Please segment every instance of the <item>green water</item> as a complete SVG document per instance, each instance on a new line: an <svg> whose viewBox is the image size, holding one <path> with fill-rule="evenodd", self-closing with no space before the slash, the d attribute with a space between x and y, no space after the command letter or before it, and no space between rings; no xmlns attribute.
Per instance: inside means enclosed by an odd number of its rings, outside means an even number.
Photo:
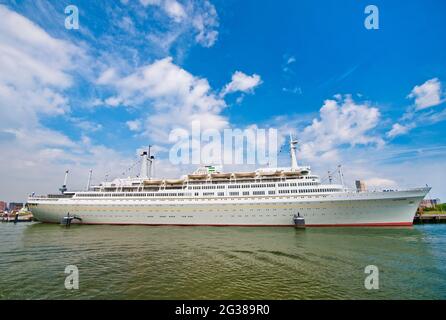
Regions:
<svg viewBox="0 0 446 320"><path fill-rule="evenodd" d="M0 228L0 299L248 299L395 299L446 298L446 225L428 225L409 228L320 228L301 230L290 228L170 227L124 226L73 226L67 229L60 226L35 223L1 223ZM364 286L364 267L375 264L379 269L379 290L366 290ZM66 265L76 265L79 270L79 290L67 290L64 285Z"/></svg>

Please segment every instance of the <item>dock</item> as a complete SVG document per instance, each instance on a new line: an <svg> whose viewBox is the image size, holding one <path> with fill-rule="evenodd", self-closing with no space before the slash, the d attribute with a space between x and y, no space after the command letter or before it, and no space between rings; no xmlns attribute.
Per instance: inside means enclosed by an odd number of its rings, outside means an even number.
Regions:
<svg viewBox="0 0 446 320"><path fill-rule="evenodd" d="M417 214L414 218L414 224L425 224L442 223L446 223L446 214L423 214L421 215Z"/></svg>

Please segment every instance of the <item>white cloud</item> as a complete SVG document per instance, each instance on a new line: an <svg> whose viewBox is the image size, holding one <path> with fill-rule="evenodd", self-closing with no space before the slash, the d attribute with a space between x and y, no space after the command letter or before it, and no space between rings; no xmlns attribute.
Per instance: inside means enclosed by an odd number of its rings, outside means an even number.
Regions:
<svg viewBox="0 0 446 320"><path fill-rule="evenodd" d="M204 1L202 9L198 13L193 16L192 20L192 24L197 32L195 39L198 43L205 47L210 47L214 45L217 40L218 36L218 32L215 30L219 25L217 12L214 6L208 1Z"/></svg>
<svg viewBox="0 0 446 320"><path fill-rule="evenodd" d="M407 134L414 126L410 124L406 125L402 125L398 123L394 123L396 124L393 124L392 129L386 133L387 137L391 138L398 137L396 136Z"/></svg>
<svg viewBox="0 0 446 320"><path fill-rule="evenodd" d="M438 105L443 102L441 98L441 84L438 78L433 78L420 85L415 86L411 92L408 97L410 98L414 98L415 102L416 110L420 110L424 109Z"/></svg>
<svg viewBox="0 0 446 320"><path fill-rule="evenodd" d="M294 56L292 56L288 58L286 63L288 64L288 65L293 63L297 61L296 60Z"/></svg>
<svg viewBox="0 0 446 320"><path fill-rule="evenodd" d="M423 126L433 124L442 121L446 118L446 108L437 112L437 108L430 108L445 102L442 99L442 88L440 80L437 78L433 78L420 85L415 86L407 98L415 98L415 106L408 108L400 119L399 123L393 124L392 129L386 133L387 137L391 138L409 133L413 129L419 126Z"/></svg>
<svg viewBox="0 0 446 320"><path fill-rule="evenodd" d="M131 34L136 34L136 29L133 21L131 17L127 16L126 16L117 22L117 26L121 28Z"/></svg>
<svg viewBox="0 0 446 320"><path fill-rule="evenodd" d="M105 147L91 144L90 139L84 135L77 142L63 133L44 126L41 120L60 115L84 132L93 132L101 129L102 125L78 118L73 118L70 114L70 102L65 92L74 84L73 74L78 68L83 69L86 56L84 50L70 42L52 37L40 27L28 19L0 4L0 118L2 122L0 129L0 148L8 151L0 153L0 175L4 183L0 183L0 192L3 201L25 200L26 195L32 192L54 192L60 184L64 171L69 167L73 174L70 179L70 185L74 187L84 186L84 181L78 184L78 177L87 176L89 167L95 168L95 173L103 175L106 169L121 168L126 159L114 151Z"/></svg>
<svg viewBox="0 0 446 320"><path fill-rule="evenodd" d="M109 97L104 101L106 105L113 107L116 107L122 104L123 101L122 100L120 97Z"/></svg>
<svg viewBox="0 0 446 320"><path fill-rule="evenodd" d="M219 25L217 12L214 6L207 0L201 1L187 1L183 4L175 0L139 0L144 7L151 6L160 8L175 24L167 26L168 31L161 34L150 34L147 38L165 48L176 42L181 35L187 35L193 32L197 43L205 47L209 47L213 46L217 39L219 33L216 29Z"/></svg>
<svg viewBox="0 0 446 320"><path fill-rule="evenodd" d="M289 88L283 87L282 90L283 92L297 94L302 94L302 89L299 87Z"/></svg>
<svg viewBox="0 0 446 320"><path fill-rule="evenodd" d="M103 72L96 81L97 84L107 84L111 82L115 79L117 78L116 71L114 68L109 68L104 71Z"/></svg>
<svg viewBox="0 0 446 320"><path fill-rule="evenodd" d="M130 106L150 106L150 115L144 120L145 134L155 140L166 142L170 131L175 128L189 128L192 121L199 120L203 129L210 128L218 129L227 126L228 120L219 114L226 106L226 102L215 94L206 79L197 77L173 63L171 57L159 60L151 64L142 67L127 76L119 77L106 77L100 75L101 83L115 88L118 94L106 100L113 99L114 102Z"/></svg>
<svg viewBox="0 0 446 320"><path fill-rule="evenodd" d="M134 131L140 131L141 129L142 124L140 120L138 119L135 120L127 121L126 124L129 129L129 130Z"/></svg>
<svg viewBox="0 0 446 320"><path fill-rule="evenodd" d="M365 180L366 187L371 188L375 188L392 187L396 187L398 183L393 180L384 178L373 177L375 178L370 178Z"/></svg>
<svg viewBox="0 0 446 320"><path fill-rule="evenodd" d="M23 125L26 119L27 125L31 127L36 125L39 114L57 115L65 113L69 110L68 102L62 92L72 84L72 79L69 72L73 67L73 59L76 54L83 54L80 49L65 41L53 38L39 27L24 17L0 5L0 117L3 122L3 128L14 127ZM13 107L15 112L10 112Z"/></svg>
<svg viewBox="0 0 446 320"><path fill-rule="evenodd" d="M360 103L354 102L349 94L344 97L337 100L326 100L319 113L320 117L313 119L312 124L304 128L302 132L297 135L301 141L300 148L300 156L305 159L312 161L333 162L338 161L340 157L338 149L343 146L347 146L354 147L358 145L380 147L384 145L382 138L377 135L373 135L372 130L376 128L379 123L380 115L378 108L370 106L368 102Z"/></svg>
<svg viewBox="0 0 446 320"><path fill-rule="evenodd" d="M253 92L254 89L262 83L261 77L255 73L251 76L247 75L240 71L236 71L232 76L232 81L226 85L222 92L222 96L231 93L241 91L239 92L249 93Z"/></svg>
<svg viewBox="0 0 446 320"><path fill-rule="evenodd" d="M165 0L164 3L164 9L169 16L177 22L181 21L186 17L186 13L184 8L180 3L175 0Z"/></svg>
<svg viewBox="0 0 446 320"><path fill-rule="evenodd" d="M182 4L175 0L140 0L140 3L144 6L157 6L161 7L166 14L176 22L180 22L186 17L186 13L184 8Z"/></svg>
<svg viewBox="0 0 446 320"><path fill-rule="evenodd" d="M70 117L69 120L71 122L77 127L83 131L84 132L89 132L87 133L96 132L102 130L103 126L101 124L90 121L83 119L74 117Z"/></svg>

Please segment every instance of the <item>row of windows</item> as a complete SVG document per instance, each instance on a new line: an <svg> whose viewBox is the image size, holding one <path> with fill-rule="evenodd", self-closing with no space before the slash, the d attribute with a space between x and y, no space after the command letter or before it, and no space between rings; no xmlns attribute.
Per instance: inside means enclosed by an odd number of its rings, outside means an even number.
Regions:
<svg viewBox="0 0 446 320"><path fill-rule="evenodd" d="M203 189L207 190L214 189L225 189L225 186L224 185L220 185L214 186L216 185L211 185L209 186L195 186L191 188L194 189Z"/></svg>
<svg viewBox="0 0 446 320"><path fill-rule="evenodd" d="M91 193L77 195L84 197L160 197L193 196L199 196L198 192L193 193L195 194L189 193ZM286 189L277 191L279 194L302 193L330 192L334 192L338 190L335 189L324 189ZM253 191L251 195L265 195L265 191ZM213 196L216 194L213 192L203 192L202 196ZM229 192L229 196L239 196L240 192ZM269 190L268 193L270 196L276 194L275 190ZM243 196L250 195L250 191L244 191L242 194ZM225 196L225 192L218 192L217 195L220 196Z"/></svg>
<svg viewBox="0 0 446 320"><path fill-rule="evenodd" d="M276 183L265 183L261 184L232 184L228 185L228 189L253 188L274 188L276 185ZM202 189L205 190L220 189L224 189L227 187L224 185L207 185L203 186L188 186L188 190L198 190ZM314 185L318 185L318 182L301 182L297 183L277 183L277 187L309 186ZM136 192L140 188L125 187L121 187L119 191L126 192ZM106 188L102 191L114 192L113 191L117 192L118 189L112 188ZM183 186L172 186L165 189L183 189ZM101 191L97 187L94 191Z"/></svg>

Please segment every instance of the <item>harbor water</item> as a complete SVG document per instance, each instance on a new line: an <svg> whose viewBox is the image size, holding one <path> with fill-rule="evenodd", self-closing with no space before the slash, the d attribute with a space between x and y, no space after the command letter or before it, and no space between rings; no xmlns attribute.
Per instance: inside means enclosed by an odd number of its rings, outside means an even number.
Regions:
<svg viewBox="0 0 446 320"><path fill-rule="evenodd" d="M41 223L1 223L0 228L0 299L446 299L446 225L421 225L410 228L308 228L304 230L289 228L249 227L158 227L136 226L82 226L74 225L69 228ZM364 271L371 264L379 269L379 290L367 290L363 282L368 275ZM67 290L64 285L66 277L65 267L75 265L79 271L79 289Z"/></svg>

